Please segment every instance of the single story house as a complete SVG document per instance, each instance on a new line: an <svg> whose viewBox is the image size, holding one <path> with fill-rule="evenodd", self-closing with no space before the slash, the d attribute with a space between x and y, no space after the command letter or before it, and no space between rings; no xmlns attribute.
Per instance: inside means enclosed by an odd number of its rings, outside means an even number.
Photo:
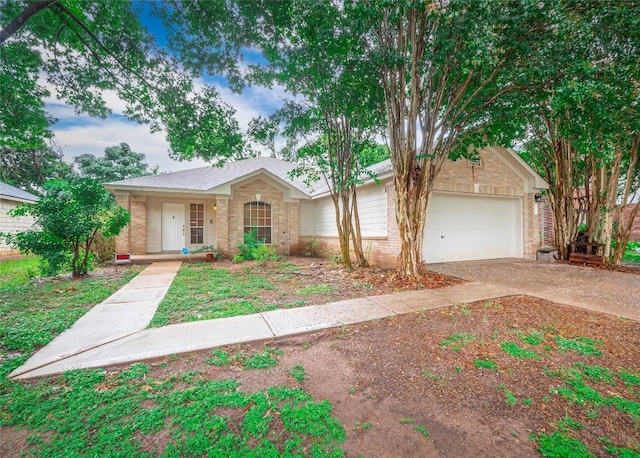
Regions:
<svg viewBox="0 0 640 458"><path fill-rule="evenodd" d="M8 212L23 203L33 203L38 200L38 196L25 191L0 181L0 233L12 233L21 232L30 229L34 223L34 218L31 216L13 217L8 215ZM6 244L3 239L0 239L0 258L4 257L20 255L18 250Z"/></svg>
<svg viewBox="0 0 640 458"><path fill-rule="evenodd" d="M227 163L222 167L205 167L108 183L104 186L116 196L117 203L131 211L131 223L117 238L116 251L134 254L178 253L184 246L194 251L203 246L213 246L228 255L237 252L237 244L251 227L257 226L259 237L277 247L278 252L303 256L312 240L316 242L319 254L331 250L339 251L334 208L325 182L308 188L301 179L291 180L287 174L295 165L268 156ZM500 147L481 149L478 161L447 161L436 181L424 241L424 257L428 263L511 257L533 259L540 244L540 221L535 196L549 185L512 150ZM379 181L368 180L358 188L358 205L365 253L375 266L396 266L399 249L399 234L395 218L395 202L391 163L387 160L371 167Z"/></svg>

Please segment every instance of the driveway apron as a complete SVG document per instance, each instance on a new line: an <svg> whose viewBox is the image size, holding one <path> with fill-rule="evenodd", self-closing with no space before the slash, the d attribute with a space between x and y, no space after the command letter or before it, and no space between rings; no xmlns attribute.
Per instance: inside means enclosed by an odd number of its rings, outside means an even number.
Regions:
<svg viewBox="0 0 640 458"><path fill-rule="evenodd" d="M520 293L586 309L640 321L640 274L616 272L590 267L585 267L563 263L549 263L516 259L502 259L438 264L429 265L430 270L464 279L519 291Z"/></svg>

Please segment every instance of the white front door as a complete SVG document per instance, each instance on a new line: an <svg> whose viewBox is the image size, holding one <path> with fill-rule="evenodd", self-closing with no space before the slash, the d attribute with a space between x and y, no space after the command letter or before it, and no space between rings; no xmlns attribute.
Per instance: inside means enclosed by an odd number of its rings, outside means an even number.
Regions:
<svg viewBox="0 0 640 458"><path fill-rule="evenodd" d="M520 205L518 198L511 198L457 194L433 193L423 243L423 256L428 263L516 257L522 257L522 234Z"/></svg>
<svg viewBox="0 0 640 458"><path fill-rule="evenodd" d="M185 208L184 204L166 203L162 203L162 251L180 251L185 245Z"/></svg>

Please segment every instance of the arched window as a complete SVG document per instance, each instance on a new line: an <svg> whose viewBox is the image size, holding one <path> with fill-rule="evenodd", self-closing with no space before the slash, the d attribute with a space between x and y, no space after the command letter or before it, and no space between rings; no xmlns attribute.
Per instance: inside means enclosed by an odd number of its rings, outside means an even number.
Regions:
<svg viewBox="0 0 640 458"><path fill-rule="evenodd" d="M272 244L271 210L271 206L263 202L249 202L244 205L244 233L250 232L253 227L257 227L257 236L258 240L263 240L267 244Z"/></svg>

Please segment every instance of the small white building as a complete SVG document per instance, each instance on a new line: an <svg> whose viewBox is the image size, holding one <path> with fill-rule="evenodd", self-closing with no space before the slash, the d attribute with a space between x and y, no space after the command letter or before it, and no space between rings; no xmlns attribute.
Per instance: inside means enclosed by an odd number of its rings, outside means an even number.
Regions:
<svg viewBox="0 0 640 458"><path fill-rule="evenodd" d="M34 223L34 218L30 216L16 217L9 216L8 212L23 203L33 203L37 201L38 197L30 193L0 181L0 233L14 233L24 231L30 229ZM7 245L4 240L0 239L0 258L17 255L21 254L18 250Z"/></svg>

